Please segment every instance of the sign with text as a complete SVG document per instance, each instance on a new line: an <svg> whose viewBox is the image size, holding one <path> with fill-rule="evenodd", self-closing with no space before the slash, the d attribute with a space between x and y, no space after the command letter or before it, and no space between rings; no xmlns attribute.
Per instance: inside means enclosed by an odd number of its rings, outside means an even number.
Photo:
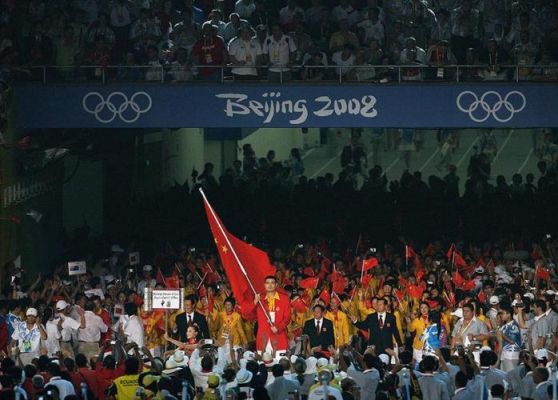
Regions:
<svg viewBox="0 0 558 400"><path fill-rule="evenodd" d="M69 276L82 275L86 273L86 262L84 261L76 261L72 262L68 262L68 274Z"/></svg>
<svg viewBox="0 0 558 400"><path fill-rule="evenodd" d="M108 85L75 83L62 85L20 85L15 87L16 125L20 128L183 128L318 127L388 127L421 128L444 127L455 128L504 127L530 128L558 126L558 113L548 111L558 109L558 84L514 83L409 84L377 85L369 84L277 85L257 84L248 86L226 85L112 84Z"/></svg>
<svg viewBox="0 0 558 400"><path fill-rule="evenodd" d="M180 290L152 290L152 309L181 309L181 299Z"/></svg>

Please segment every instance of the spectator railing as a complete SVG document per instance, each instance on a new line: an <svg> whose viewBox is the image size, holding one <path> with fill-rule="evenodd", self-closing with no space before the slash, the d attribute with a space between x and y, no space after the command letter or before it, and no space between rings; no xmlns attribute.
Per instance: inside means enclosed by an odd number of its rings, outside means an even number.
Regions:
<svg viewBox="0 0 558 400"><path fill-rule="evenodd" d="M156 66L144 65L135 66L117 65L103 66L99 65L79 66L35 66L27 68L28 73L23 76L24 81L42 81L42 83L96 81L105 84L113 82L201 82L215 82L226 83L239 82L246 83L253 82L284 83L288 82L373 83L434 82L446 83L451 82L521 82L525 81L546 82L558 82L558 65L445 65L441 66L423 65L365 65L343 66L332 65L324 66L294 65L272 66L276 71L272 80L267 77L268 65L228 65L224 66L204 65L190 65L179 67L175 65L160 65ZM234 68L253 68L257 70L258 75L249 80L239 78L234 72ZM316 73L316 69L324 74L318 79L307 79L308 71Z"/></svg>

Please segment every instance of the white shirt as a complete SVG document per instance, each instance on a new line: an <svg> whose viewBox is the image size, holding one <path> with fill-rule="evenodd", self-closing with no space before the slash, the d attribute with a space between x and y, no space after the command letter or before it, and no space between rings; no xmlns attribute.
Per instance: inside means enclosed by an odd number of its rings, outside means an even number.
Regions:
<svg viewBox="0 0 558 400"><path fill-rule="evenodd" d="M263 54L269 55L269 60L272 67L268 70L275 72L287 71L290 69L288 68L273 67L276 66L281 66L289 64L290 60L290 53L295 52L296 50L296 45L293 39L289 36L283 34L281 38L277 41L272 34L264 41Z"/></svg>
<svg viewBox="0 0 558 400"><path fill-rule="evenodd" d="M416 56L415 61L421 64L426 64L426 52L421 48L417 46L415 49L416 49ZM400 52L400 61L403 65L404 64L408 63L407 56L407 47Z"/></svg>
<svg viewBox="0 0 558 400"><path fill-rule="evenodd" d="M318 324L318 322L321 329L323 326L323 318L321 319L315 319L314 321L314 325L317 329Z"/></svg>
<svg viewBox="0 0 558 400"><path fill-rule="evenodd" d="M148 283L149 282L144 279L143 279L138 283L137 292L143 294ZM150 285L149 287L153 288L156 286L157 282L153 277L150 281Z"/></svg>
<svg viewBox="0 0 558 400"><path fill-rule="evenodd" d="M310 392L308 396L308 400L322 400L325 398L324 387L321 385L315 388ZM331 386L327 386L327 395L333 397L337 400L342 400L342 396L339 390L338 389Z"/></svg>
<svg viewBox="0 0 558 400"><path fill-rule="evenodd" d="M43 346L47 349L49 358L50 357L54 356L60 349L59 341L61 337L61 334L58 328L58 321L60 321L60 317L46 322L46 327L47 339L43 341Z"/></svg>
<svg viewBox="0 0 558 400"><path fill-rule="evenodd" d="M123 324L123 329L124 333L127 338L128 342L132 342L137 344L140 348L144 346L144 330L142 321L135 315L131 316L123 315L125 316L121 316L120 320Z"/></svg>
<svg viewBox="0 0 558 400"><path fill-rule="evenodd" d="M353 69L349 67L354 66L355 60L355 56L351 53L347 59L343 59L342 55L342 51L336 51L332 56L332 62L337 65L336 71L337 75L341 74L343 76L350 72Z"/></svg>
<svg viewBox="0 0 558 400"><path fill-rule="evenodd" d="M237 61L245 61L247 65L255 65L258 56L262 54L261 46L258 40L254 38L246 41L238 37L230 41L228 50L230 55L234 57ZM232 67L232 74L243 75L257 75L257 69L253 67Z"/></svg>
<svg viewBox="0 0 558 400"><path fill-rule="evenodd" d="M383 44L385 36L383 23L379 19L375 23L370 20L371 19L367 19L357 24L357 26L363 29L365 34L364 41L368 44L372 39L376 39L380 44Z"/></svg>
<svg viewBox="0 0 558 400"><path fill-rule="evenodd" d="M63 319L61 335L61 339L63 342L67 342L71 340L72 336L72 331L75 331L81 327L81 323L70 317L60 313L56 316Z"/></svg>
<svg viewBox="0 0 558 400"><path fill-rule="evenodd" d="M38 353L40 349L41 338L39 326L35 322L35 325L29 330L26 322L20 322L15 325L15 329L12 335L12 339L18 341L18 347L21 353Z"/></svg>
<svg viewBox="0 0 558 400"><path fill-rule="evenodd" d="M103 322L102 318L91 311L85 311L85 328L79 330L79 341L92 343L93 342L99 342L101 337L101 333L105 333L108 329L107 325Z"/></svg>
<svg viewBox="0 0 558 400"><path fill-rule="evenodd" d="M76 395L75 390L73 384L66 380L60 378L62 377L53 377L49 380L48 385L53 385L57 387L59 391L59 398L62 399L69 395Z"/></svg>
<svg viewBox="0 0 558 400"><path fill-rule="evenodd" d="M223 371L227 363L227 354L229 354L229 345L218 347L218 354L217 363L213 366L213 371L207 372L202 371L201 364L201 358L199 353L199 349L195 349L192 354L190 358L189 366L193 376L196 387L202 387L204 391L208 388L207 379L210 375L216 374L220 375Z"/></svg>

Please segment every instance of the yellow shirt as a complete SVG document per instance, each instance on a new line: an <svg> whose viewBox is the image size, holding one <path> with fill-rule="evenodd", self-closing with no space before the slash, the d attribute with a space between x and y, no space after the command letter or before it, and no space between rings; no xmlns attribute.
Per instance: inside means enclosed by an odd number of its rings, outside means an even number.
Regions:
<svg viewBox="0 0 558 400"><path fill-rule="evenodd" d="M240 314L234 311L230 314L228 314L224 311L214 311L211 315L209 326L213 328L216 333L215 338L221 338L226 333L230 336L232 346L239 345L245 346L249 343L241 322L242 319Z"/></svg>
<svg viewBox="0 0 558 400"><path fill-rule="evenodd" d="M429 325L423 318L419 317L414 319L411 323L409 330L411 332L416 332L413 340L413 349L422 350L424 344L421 338L423 332Z"/></svg>
<svg viewBox="0 0 558 400"><path fill-rule="evenodd" d="M138 381L139 375L137 374L132 375L125 375L115 379L113 384L116 386L117 392L116 398L119 400L133 400L136 396L136 390L139 385Z"/></svg>
<svg viewBox="0 0 558 400"><path fill-rule="evenodd" d="M334 328L335 343L336 347L349 343L350 335L350 328L351 324L346 314L342 311L339 310L335 313L328 311L325 315L325 317L333 322Z"/></svg>

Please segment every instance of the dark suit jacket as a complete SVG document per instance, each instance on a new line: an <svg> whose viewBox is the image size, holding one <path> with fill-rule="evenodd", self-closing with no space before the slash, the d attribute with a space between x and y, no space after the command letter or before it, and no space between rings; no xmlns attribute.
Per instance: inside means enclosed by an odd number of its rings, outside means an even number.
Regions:
<svg viewBox="0 0 558 400"><path fill-rule="evenodd" d="M193 325L197 325L199 333L198 334L198 340L210 338L209 334L208 325L205 316L195 311L192 323ZM187 322L186 313L185 312L176 316L176 325L179 336L179 340L186 343L187 337L186 339Z"/></svg>
<svg viewBox="0 0 558 400"><path fill-rule="evenodd" d="M335 346L334 329L332 321L322 317L322 324L320 328L320 333L318 334L316 330L315 321L314 317L311 319L306 321L303 328L303 334L307 335L309 336L310 346L313 347L321 346L322 350L327 351L329 346Z"/></svg>
<svg viewBox="0 0 558 400"><path fill-rule="evenodd" d="M374 345L376 354L385 353L385 349L389 348L393 349L393 341L394 337L398 345L401 346L401 339L397 329L395 317L390 313L386 313L383 329L380 329L378 315L376 312L367 316L367 318L363 321L358 321L354 324L360 329L366 329L369 333L369 344Z"/></svg>

